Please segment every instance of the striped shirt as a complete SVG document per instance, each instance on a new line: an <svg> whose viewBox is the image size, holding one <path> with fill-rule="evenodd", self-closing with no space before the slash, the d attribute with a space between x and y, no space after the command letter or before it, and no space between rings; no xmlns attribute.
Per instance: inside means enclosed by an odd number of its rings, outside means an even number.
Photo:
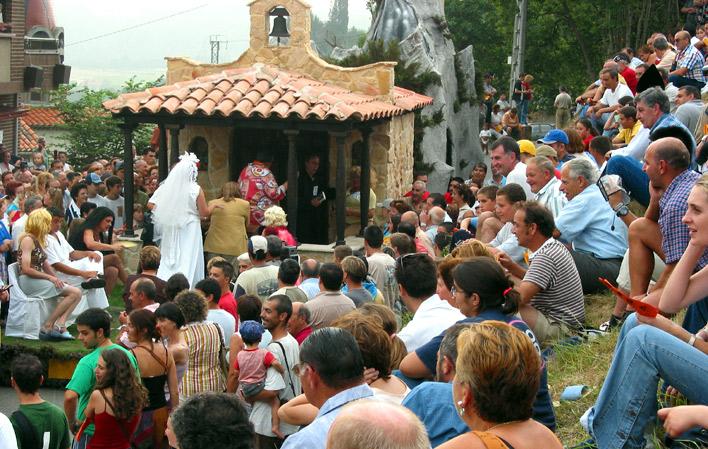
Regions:
<svg viewBox="0 0 708 449"><path fill-rule="evenodd" d="M531 300L531 305L550 320L561 322L572 328L578 328L584 323L585 315L583 291L579 274L569 251L563 244L550 237L535 253L530 254L530 265L522 281L533 283L541 289Z"/></svg>
<svg viewBox="0 0 708 449"><path fill-rule="evenodd" d="M547 208L552 214L555 219L559 215L561 210L565 205L567 201L565 194L559 190L561 182L553 176L550 181L542 188L539 191L535 196L536 201Z"/></svg>
<svg viewBox="0 0 708 449"><path fill-rule="evenodd" d="M223 392L225 388L225 382L220 363L220 352L222 347L221 332L215 323L205 322L188 323L183 329L185 342L189 350L187 366L182 383L181 398L188 398L198 393L207 392Z"/></svg>

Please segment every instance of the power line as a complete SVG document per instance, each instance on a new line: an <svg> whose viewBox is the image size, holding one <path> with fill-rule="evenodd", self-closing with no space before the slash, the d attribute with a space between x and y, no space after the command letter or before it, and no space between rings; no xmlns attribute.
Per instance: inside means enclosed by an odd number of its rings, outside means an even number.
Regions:
<svg viewBox="0 0 708 449"><path fill-rule="evenodd" d="M138 28L159 22L181 15L206 7L209 3L205 3L195 7L155 19L135 25L100 35L96 36L83 40L66 44L65 47L73 46L102 38Z"/></svg>

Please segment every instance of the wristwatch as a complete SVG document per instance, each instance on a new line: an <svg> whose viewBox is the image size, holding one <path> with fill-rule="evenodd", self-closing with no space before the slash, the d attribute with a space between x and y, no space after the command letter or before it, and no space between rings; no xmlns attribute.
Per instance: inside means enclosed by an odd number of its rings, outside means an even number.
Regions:
<svg viewBox="0 0 708 449"><path fill-rule="evenodd" d="M629 212L629 210L626 204L622 204L616 211L616 215L621 218L622 217L626 216Z"/></svg>
<svg viewBox="0 0 708 449"><path fill-rule="evenodd" d="M695 346L696 336L695 334L691 334L690 338L689 339L688 344L691 346Z"/></svg>

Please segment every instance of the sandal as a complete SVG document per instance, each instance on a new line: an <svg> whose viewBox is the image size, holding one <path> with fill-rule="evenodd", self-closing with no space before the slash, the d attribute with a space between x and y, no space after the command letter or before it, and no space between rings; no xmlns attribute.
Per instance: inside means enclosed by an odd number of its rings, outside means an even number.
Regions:
<svg viewBox="0 0 708 449"><path fill-rule="evenodd" d="M66 327L58 327L60 328L55 328L55 330L58 334L58 339L61 340L74 340L75 338L68 331Z"/></svg>
<svg viewBox="0 0 708 449"><path fill-rule="evenodd" d="M603 323L599 326L599 330L603 332L608 332L615 328L619 327L622 325L629 313L625 312L620 318L612 314L609 320Z"/></svg>

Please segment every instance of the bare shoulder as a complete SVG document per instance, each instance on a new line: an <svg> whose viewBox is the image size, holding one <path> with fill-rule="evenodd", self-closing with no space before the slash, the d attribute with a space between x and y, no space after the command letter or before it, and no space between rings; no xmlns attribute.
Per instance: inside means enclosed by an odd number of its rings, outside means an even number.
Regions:
<svg viewBox="0 0 708 449"><path fill-rule="evenodd" d="M436 449L486 449L486 447L479 437L478 437L471 432L469 432L458 436L437 447Z"/></svg>

